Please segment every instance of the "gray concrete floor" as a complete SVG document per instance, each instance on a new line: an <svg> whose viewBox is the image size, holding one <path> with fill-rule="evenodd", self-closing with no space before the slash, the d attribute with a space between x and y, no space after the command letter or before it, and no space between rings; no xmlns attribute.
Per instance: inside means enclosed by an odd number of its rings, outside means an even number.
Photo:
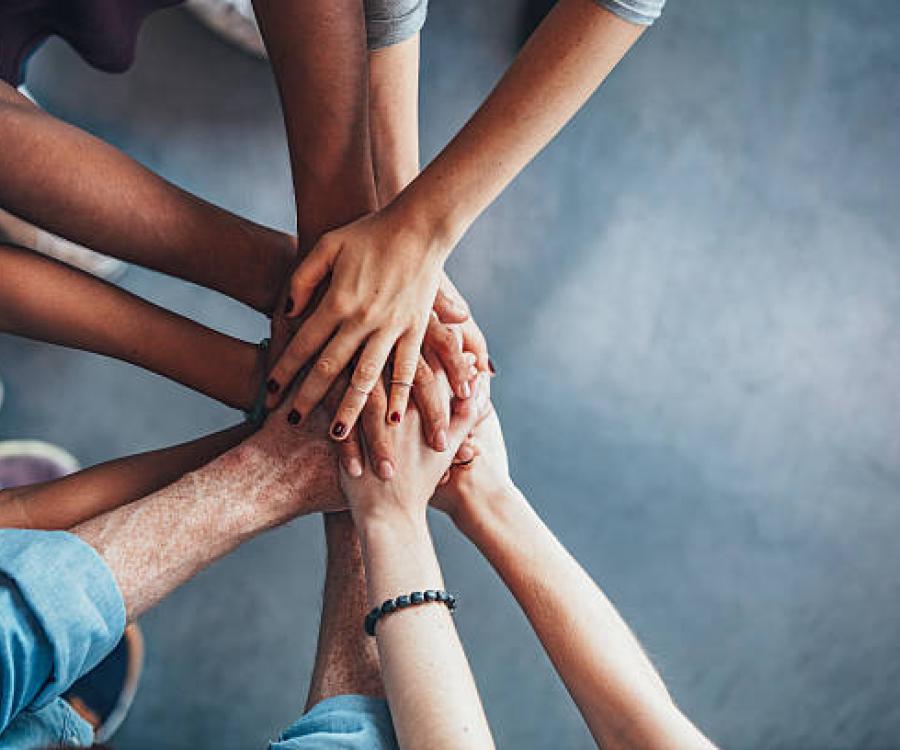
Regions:
<svg viewBox="0 0 900 750"><path fill-rule="evenodd" d="M673 0L665 14L573 123L472 228L451 265L487 333L502 376L495 385L517 479L558 534L620 606L688 714L725 748L900 747L900 549L895 534L900 525L900 252L900 5L882 2ZM117 748L258 748L298 713L311 667L322 566L321 522L311 517L257 540L191 582L143 619L149 647L145 681ZM143 30L136 69L118 78L90 71L61 43L52 43L34 60L30 84L51 110L124 148L168 178L226 207L280 227L292 224L290 181L276 97L268 68L221 44L180 11L160 13ZM235 420L236 415L161 379L94 357L0 336L0 367L10 398L0 417L0 436L52 438L89 463L195 436ZM458 621L500 747L590 747L590 738L517 608L487 567L441 518L434 521L448 583L464 597ZM424 157L430 157L463 122L508 62L515 43L516 1L434 3L423 43L422 124ZM132 268L122 284L131 290L241 336L262 335L262 321L215 294Z"/></svg>

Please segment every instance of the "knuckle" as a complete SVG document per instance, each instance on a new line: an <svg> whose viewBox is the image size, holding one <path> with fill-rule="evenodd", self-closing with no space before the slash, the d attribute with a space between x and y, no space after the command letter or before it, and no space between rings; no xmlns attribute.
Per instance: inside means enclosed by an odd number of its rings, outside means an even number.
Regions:
<svg viewBox="0 0 900 750"><path fill-rule="evenodd" d="M319 376L326 378L331 378L337 373L338 369L337 364L333 359L326 357L321 357L316 361L314 369Z"/></svg>
<svg viewBox="0 0 900 750"><path fill-rule="evenodd" d="M421 357L417 364L414 376L414 381L417 386L422 387L426 387L433 383L435 379L434 373L429 365Z"/></svg>
<svg viewBox="0 0 900 750"><path fill-rule="evenodd" d="M398 377L397 379L407 381L415 377L417 373L419 364L418 360L406 360L397 363L395 371Z"/></svg>
<svg viewBox="0 0 900 750"><path fill-rule="evenodd" d="M372 452L380 458L390 458L392 454L391 445L390 441L386 440L375 440L372 445Z"/></svg>
<svg viewBox="0 0 900 750"><path fill-rule="evenodd" d="M344 319L353 319L356 311L355 306L347 295L339 294L332 294L328 302L328 311L337 318Z"/></svg>
<svg viewBox="0 0 900 750"><path fill-rule="evenodd" d="M371 383L378 377L380 370L378 363L372 360L362 360L357 367L357 376L366 383Z"/></svg>

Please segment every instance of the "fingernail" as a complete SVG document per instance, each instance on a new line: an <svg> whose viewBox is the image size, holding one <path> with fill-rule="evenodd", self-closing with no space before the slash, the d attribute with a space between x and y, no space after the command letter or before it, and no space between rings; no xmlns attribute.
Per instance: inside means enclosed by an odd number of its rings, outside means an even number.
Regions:
<svg viewBox="0 0 900 750"><path fill-rule="evenodd" d="M292 425L297 425L301 421L301 414L297 410L293 409L287 414L287 419L288 423Z"/></svg>
<svg viewBox="0 0 900 750"><path fill-rule="evenodd" d="M390 461L386 460L382 460L379 465L380 472L382 479L388 480L392 479L394 475L394 469Z"/></svg>
<svg viewBox="0 0 900 750"><path fill-rule="evenodd" d="M394 411L390 416L390 420L391 422L396 424L400 423L401 419L401 415L398 411Z"/></svg>
<svg viewBox="0 0 900 750"><path fill-rule="evenodd" d="M289 314L293 310L294 302L292 298L288 297L286 300L284 310L285 314Z"/></svg>
<svg viewBox="0 0 900 750"><path fill-rule="evenodd" d="M465 462L472 460L474 457L474 451L471 447L467 445L463 445L457 453L457 457L460 461Z"/></svg>
<svg viewBox="0 0 900 750"><path fill-rule="evenodd" d="M348 459L345 466L347 473L354 478L358 478L362 476L363 470L362 464L358 458L354 457Z"/></svg>
<svg viewBox="0 0 900 750"><path fill-rule="evenodd" d="M436 433L434 441L436 450L441 451L446 450L447 444L447 434L445 430L441 429Z"/></svg>
<svg viewBox="0 0 900 750"><path fill-rule="evenodd" d="M266 386L267 390L270 394L274 394L279 390L280 386L278 382L273 379L268 379Z"/></svg>
<svg viewBox="0 0 900 750"><path fill-rule="evenodd" d="M469 378L472 379L476 378L478 374L478 370L477 367L473 366L469 368Z"/></svg>
<svg viewBox="0 0 900 750"><path fill-rule="evenodd" d="M346 431L346 426L342 422L338 422L333 425L332 431L332 435L338 438L342 437Z"/></svg>
<svg viewBox="0 0 900 750"><path fill-rule="evenodd" d="M471 387L468 382L464 382L461 387L461 397L467 399L471 397Z"/></svg>
<svg viewBox="0 0 900 750"><path fill-rule="evenodd" d="M492 375L496 375L497 371L492 359L488 358L488 364L489 370Z"/></svg>

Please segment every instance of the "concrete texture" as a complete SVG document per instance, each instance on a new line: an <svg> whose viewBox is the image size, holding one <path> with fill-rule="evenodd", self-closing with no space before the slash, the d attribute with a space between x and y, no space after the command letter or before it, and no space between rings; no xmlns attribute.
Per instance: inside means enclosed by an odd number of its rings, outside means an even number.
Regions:
<svg viewBox="0 0 900 750"><path fill-rule="evenodd" d="M573 123L472 228L450 265L489 337L501 374L495 385L517 479L558 534L619 605L688 714L722 746L732 748L883 748L900 746L900 546L895 541L900 522L900 257L895 242L900 230L900 5L874 2L672 0L664 15ZM255 541L192 582L143 619L149 648L145 684L115 746L124 749L261 748L301 707L313 652L322 566L320 521L310 517ZM51 43L34 61L29 83L51 110L124 148L168 178L229 208L283 228L292 223L290 184L277 100L268 68L225 46L178 10L157 15L143 30L136 69L117 78L90 71L61 43ZM161 379L97 358L0 336L0 372L8 385L0 436L54 439L89 463L197 435L235 420L234 414ZM590 737L515 605L487 567L441 518L434 523L448 583L463 596L458 620L500 748L590 747ZM464 121L508 63L516 41L517 1L434 3L423 42L423 155L428 159ZM265 330L260 319L216 295L133 268L122 283L129 289L236 334L255 338Z"/></svg>

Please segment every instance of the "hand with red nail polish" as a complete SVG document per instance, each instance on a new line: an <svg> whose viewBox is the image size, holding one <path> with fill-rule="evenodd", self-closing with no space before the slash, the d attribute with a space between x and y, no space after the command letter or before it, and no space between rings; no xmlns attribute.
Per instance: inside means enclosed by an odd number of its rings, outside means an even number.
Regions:
<svg viewBox="0 0 900 750"><path fill-rule="evenodd" d="M359 356L331 427L334 439L345 439L350 433L393 352L388 408L381 418L387 422L389 412L404 414L429 318L440 285L444 253L443 245L436 239L413 232L406 219L398 217L389 207L324 235L291 275L289 296L293 304L286 316L290 321L305 312L308 305L312 308L269 374L277 384L291 383L305 365L312 365L295 397L294 408L304 415L321 401L336 378ZM318 302L313 298L324 282L328 287Z"/></svg>

